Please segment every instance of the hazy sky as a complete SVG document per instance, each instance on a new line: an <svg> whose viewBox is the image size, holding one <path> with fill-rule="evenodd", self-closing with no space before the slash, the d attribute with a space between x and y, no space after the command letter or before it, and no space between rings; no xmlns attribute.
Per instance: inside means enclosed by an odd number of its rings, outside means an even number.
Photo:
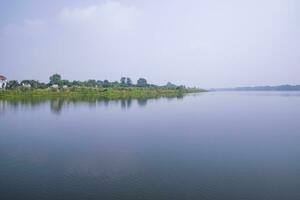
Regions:
<svg viewBox="0 0 300 200"><path fill-rule="evenodd" d="M128 76L135 80L140 77L144 77L150 82L161 84L171 81L175 83L208 88L253 85L300 84L300 0L172 0L118 0L50 0L0 0L0 73L11 79L35 79L47 81L49 76L54 73L60 73L64 78L72 80L100 79L119 80L121 76Z"/></svg>

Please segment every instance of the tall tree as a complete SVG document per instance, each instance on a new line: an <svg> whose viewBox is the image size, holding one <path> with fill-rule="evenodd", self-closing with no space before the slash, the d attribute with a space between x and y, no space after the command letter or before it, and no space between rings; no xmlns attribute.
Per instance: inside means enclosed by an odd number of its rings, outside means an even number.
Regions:
<svg viewBox="0 0 300 200"><path fill-rule="evenodd" d="M145 78L139 78L137 81L137 86L141 87L145 87L148 86L147 81Z"/></svg>
<svg viewBox="0 0 300 200"><path fill-rule="evenodd" d="M68 87L72 85L70 81L68 80L61 80L61 84L65 86L69 86Z"/></svg>
<svg viewBox="0 0 300 200"><path fill-rule="evenodd" d="M121 85L125 85L126 83L126 78L125 77L121 77L120 81Z"/></svg>
<svg viewBox="0 0 300 200"><path fill-rule="evenodd" d="M18 87L19 85L18 81L16 80L10 80L9 82L8 80L7 87L9 89L14 89Z"/></svg>
<svg viewBox="0 0 300 200"><path fill-rule="evenodd" d="M27 84L25 85L30 85L30 80L23 80L19 83L22 85Z"/></svg>
<svg viewBox="0 0 300 200"><path fill-rule="evenodd" d="M60 85L61 83L61 75L57 74L53 74L55 75L50 76L49 80L50 78L50 84L53 85L55 84Z"/></svg>
<svg viewBox="0 0 300 200"><path fill-rule="evenodd" d="M101 80L97 80L97 86L102 86L103 85L103 81Z"/></svg>
<svg viewBox="0 0 300 200"><path fill-rule="evenodd" d="M110 82L108 80L104 80L103 85L103 87L109 87L110 86Z"/></svg>
<svg viewBox="0 0 300 200"><path fill-rule="evenodd" d="M127 77L126 80L126 84L127 86L131 86L132 85L132 81L131 78Z"/></svg>
<svg viewBox="0 0 300 200"><path fill-rule="evenodd" d="M94 80L91 79L87 81L87 85L85 86L92 87L96 87L97 86L97 82L98 81Z"/></svg>
<svg viewBox="0 0 300 200"><path fill-rule="evenodd" d="M39 81L35 80L30 80L29 83L30 84L32 88L37 89L38 88L40 84Z"/></svg>

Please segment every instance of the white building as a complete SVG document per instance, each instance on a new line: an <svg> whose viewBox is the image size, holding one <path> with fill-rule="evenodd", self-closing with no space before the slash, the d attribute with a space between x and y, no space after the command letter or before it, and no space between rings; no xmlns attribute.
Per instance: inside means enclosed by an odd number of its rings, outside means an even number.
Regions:
<svg viewBox="0 0 300 200"><path fill-rule="evenodd" d="M58 89L60 87L56 84L54 84L50 86L52 87L50 88Z"/></svg>
<svg viewBox="0 0 300 200"><path fill-rule="evenodd" d="M0 89L4 89L6 87L7 83L7 78L4 76L0 75Z"/></svg>
<svg viewBox="0 0 300 200"><path fill-rule="evenodd" d="M23 83L22 86L26 88L31 88L31 85L29 84Z"/></svg>

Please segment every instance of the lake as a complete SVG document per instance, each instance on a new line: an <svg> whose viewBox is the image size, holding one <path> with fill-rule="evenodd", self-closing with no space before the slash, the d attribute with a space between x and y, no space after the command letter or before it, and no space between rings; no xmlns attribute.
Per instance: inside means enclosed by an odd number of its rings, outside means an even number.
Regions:
<svg viewBox="0 0 300 200"><path fill-rule="evenodd" d="M142 100L96 101L66 101L62 100L14 102L0 101L0 200L28 199L33 200L62 200L66 199L79 200L89 199L120 200L163 200L168 199L177 200L204 199L213 200L235 199L252 200L296 200L300 198L300 92L211 92L187 95L182 98L166 98Z"/></svg>

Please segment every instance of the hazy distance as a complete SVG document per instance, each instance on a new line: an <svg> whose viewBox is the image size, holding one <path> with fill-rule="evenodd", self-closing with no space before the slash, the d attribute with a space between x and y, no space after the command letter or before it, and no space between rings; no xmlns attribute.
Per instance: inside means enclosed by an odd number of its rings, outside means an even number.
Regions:
<svg viewBox="0 0 300 200"><path fill-rule="evenodd" d="M141 76L153 83L164 84L169 81L179 84L208 88L219 87L230 87L264 85L300 84L300 13L300 1L294 0L249 0L245 1L231 0L226 1L220 0L205 1L193 0L174 0L170 1L156 0L151 1L123 0L118 1L82 0L55 0L51 1L29 0L12 0L8 1L0 1L0 74L4 75L9 79L34 79L46 81L51 74L58 73L67 79L73 80L100 79L119 80L121 76L131 77L134 81Z"/></svg>

